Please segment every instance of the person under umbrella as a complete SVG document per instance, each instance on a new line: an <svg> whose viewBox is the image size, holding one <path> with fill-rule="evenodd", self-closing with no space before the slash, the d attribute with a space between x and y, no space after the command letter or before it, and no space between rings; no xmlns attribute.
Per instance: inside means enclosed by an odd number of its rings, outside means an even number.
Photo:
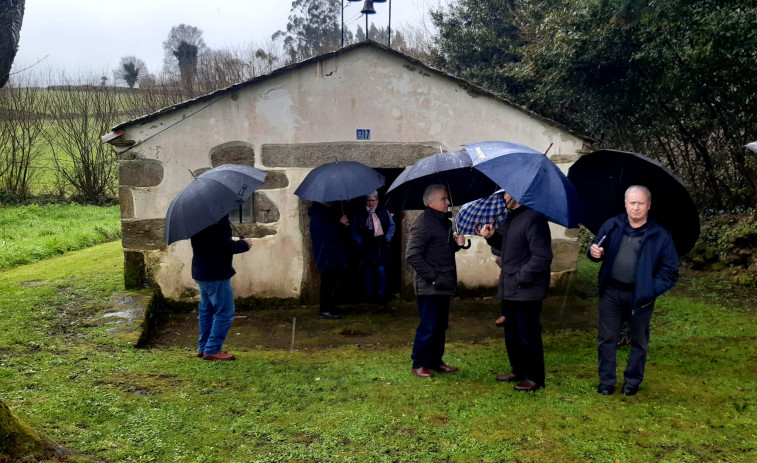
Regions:
<svg viewBox="0 0 757 463"><path fill-rule="evenodd" d="M360 256L360 267L363 275L365 293L368 298L376 298L380 304L385 305L387 301L386 288L386 270L385 266L391 259L391 253L390 242L395 233L396 227L391 215L385 206L379 204L377 190L366 196L365 207L360 209L353 215L350 227L350 233L354 241L358 244Z"/></svg>
<svg viewBox="0 0 757 463"><path fill-rule="evenodd" d="M235 311L234 298L231 278L235 273L232 263L233 255L249 251L253 241L240 236L240 240L232 240L232 226L228 218L229 212L239 208L265 180L267 172L248 166L228 164L214 168L197 177L175 197L167 210L164 231L164 239L169 244L184 239L190 238L193 251L192 264L192 276L200 289L198 356L206 360L217 360L224 361L235 360L235 356L221 349L232 324Z"/></svg>
<svg viewBox="0 0 757 463"><path fill-rule="evenodd" d="M501 309L504 320L504 335L511 371L496 378L498 382L516 382L515 391L534 391L545 387L545 368L542 336L542 326L540 320L543 300L547 297L551 278L550 267L552 260L551 235L546 216L540 212L517 202L509 192L505 191L503 196L508 212L501 227L488 223L481 228L480 235L484 237L489 245L500 250L500 273L498 285L498 296L501 300Z"/></svg>
<svg viewBox="0 0 757 463"><path fill-rule="evenodd" d="M310 221L310 233L314 258L321 278L320 285L319 318L334 320L343 318L336 308L337 294L344 270L348 265L344 244L345 232L349 226L349 220L342 205L336 206L337 202L345 201L368 194L384 185L385 179L380 173L362 163L350 161L340 161L324 164L310 171L294 192L302 200L314 201L308 210Z"/></svg>
<svg viewBox="0 0 757 463"><path fill-rule="evenodd" d="M220 220L190 238L193 251L192 266L192 276L200 290L198 355L205 360L235 360L235 356L221 349L234 319L235 307L231 277L236 273L232 265L232 255L249 251L253 241L249 238L238 240L232 240L231 225L227 215Z"/></svg>
<svg viewBox="0 0 757 463"><path fill-rule="evenodd" d="M624 203L626 212L609 219L602 225L587 251L587 257L594 262L602 262L598 277L598 292L599 296L598 351L599 394L610 395L615 391L617 343L623 318L629 321L631 349L624 375L623 395L636 395L644 377L649 342L650 322L656 298L674 286L678 279L679 260L672 234L648 216L653 201L650 190L646 186L632 185L626 190Z"/></svg>
<svg viewBox="0 0 757 463"><path fill-rule="evenodd" d="M449 320L449 312L451 297L455 295L457 287L457 275L455 253L462 249L465 242L464 235L454 235L448 213L450 202L449 195L444 185L432 184L425 189L422 199L427 206L414 222L409 233L406 251L406 261L415 271L414 287L417 299L420 322L416 330L412 354L412 374L420 378L431 378L435 372L444 373L455 373L459 368L445 364L443 360L446 331Z"/></svg>

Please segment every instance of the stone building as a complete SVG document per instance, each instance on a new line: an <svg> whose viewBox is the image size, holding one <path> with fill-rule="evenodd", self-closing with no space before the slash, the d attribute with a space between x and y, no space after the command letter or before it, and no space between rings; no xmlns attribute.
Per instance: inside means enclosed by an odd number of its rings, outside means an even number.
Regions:
<svg viewBox="0 0 757 463"><path fill-rule="evenodd" d="M196 301L199 295L191 276L191 244L186 240L167 246L163 240L164 217L171 201L192 179L192 175L225 163L245 164L269 171L268 179L243 209L232 221L244 236L255 238L252 250L233 259L237 274L232 280L239 304L313 302L318 291L318 278L311 252L305 203L292 193L311 169L329 161L358 161L377 169L387 177L387 186L408 165L435 152L460 149L461 144L487 140L514 141L542 150L553 144L549 154L565 173L577 154L583 152L589 140L554 122L534 114L469 83L426 66L416 60L374 42L361 42L115 126L102 140L113 145L117 151L126 285L130 287L152 286L160 289L165 298L175 303ZM485 240L474 236L472 249L457 254L463 292L491 294L496 286L498 270ZM406 234L417 212L392 211L398 226L395 262L389 270L391 290L412 297L412 272L401 257ZM576 232L551 224L555 256L552 268L554 284L576 267Z"/></svg>

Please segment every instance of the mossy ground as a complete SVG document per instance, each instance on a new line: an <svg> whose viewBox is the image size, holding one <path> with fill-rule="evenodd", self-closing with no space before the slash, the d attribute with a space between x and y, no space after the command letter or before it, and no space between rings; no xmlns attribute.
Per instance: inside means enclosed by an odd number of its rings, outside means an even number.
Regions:
<svg viewBox="0 0 757 463"><path fill-rule="evenodd" d="M453 319L445 360L462 368L459 373L422 381L409 374L410 333L393 343L367 342L344 334L338 324L314 319L314 308L293 308L280 319L257 320L268 329L268 337L286 339L278 346L255 343L234 351L239 360L226 363L205 362L194 356L193 338L185 344L136 349L100 326L80 322L101 312L109 296L123 288L121 244L109 243L0 273L0 392L13 413L41 434L71 449L111 462L392 461L610 461L614 462L681 461L754 461L757 450L757 355L754 299L729 297L733 284L715 274L687 274L677 289L659 300L653 320L651 348L646 380L635 397L597 395L595 329L549 326L544 336L547 368L547 388L533 394L516 393L510 385L495 383L494 376L507 368L502 339L492 326L497 306L476 300L465 319ZM414 317L412 302L368 315L352 307L343 322L349 330L376 333L389 329L396 318ZM309 348L295 340L295 351L290 353L291 325L277 328L274 322L286 323L296 311L299 326L309 320L322 331L321 339L340 339L330 347ZM470 324L476 312L488 336L455 335L455 328ZM581 260L578 279L590 286L595 266ZM376 320L376 326L351 326L359 316ZM628 352L621 349L621 366ZM413 327L409 320L400 333ZM591 297L582 303L593 308Z"/></svg>

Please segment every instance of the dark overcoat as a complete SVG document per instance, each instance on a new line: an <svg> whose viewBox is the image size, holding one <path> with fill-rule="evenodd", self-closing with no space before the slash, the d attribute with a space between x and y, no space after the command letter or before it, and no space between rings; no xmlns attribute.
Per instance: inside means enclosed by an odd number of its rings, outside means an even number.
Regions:
<svg viewBox="0 0 757 463"><path fill-rule="evenodd" d="M501 228L497 229L494 235L487 240L489 245L500 249L501 269L498 285L498 297L503 300L522 301L540 301L546 298L549 290L551 274L550 269L553 256L551 245L551 235L546 217L542 214L526 206L521 206L509 212Z"/></svg>
<svg viewBox="0 0 757 463"><path fill-rule="evenodd" d="M334 207L328 207L320 203L314 203L307 212L310 218L310 233L314 257L318 271L343 269L347 267L347 262L343 240L346 227L340 221L342 214L341 209Z"/></svg>
<svg viewBox="0 0 757 463"><path fill-rule="evenodd" d="M406 261L415 271L415 292L417 296L451 296L455 295L457 284L457 276L455 258L455 253L460 249L453 236L450 218L447 214L427 207L415 221L411 228L406 249Z"/></svg>

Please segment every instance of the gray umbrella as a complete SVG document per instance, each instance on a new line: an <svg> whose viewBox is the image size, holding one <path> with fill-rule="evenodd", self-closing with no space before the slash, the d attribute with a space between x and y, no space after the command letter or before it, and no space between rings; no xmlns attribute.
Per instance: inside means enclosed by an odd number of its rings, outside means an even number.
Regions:
<svg viewBox="0 0 757 463"><path fill-rule="evenodd" d="M757 141L745 145L745 147L757 153Z"/></svg>
<svg viewBox="0 0 757 463"><path fill-rule="evenodd" d="M190 238L203 229L215 223L249 199L253 192L262 185L268 172L255 168L241 165L227 164L212 169L202 174L196 178L176 196L170 205L166 214L164 234L165 241L169 244L181 240Z"/></svg>

